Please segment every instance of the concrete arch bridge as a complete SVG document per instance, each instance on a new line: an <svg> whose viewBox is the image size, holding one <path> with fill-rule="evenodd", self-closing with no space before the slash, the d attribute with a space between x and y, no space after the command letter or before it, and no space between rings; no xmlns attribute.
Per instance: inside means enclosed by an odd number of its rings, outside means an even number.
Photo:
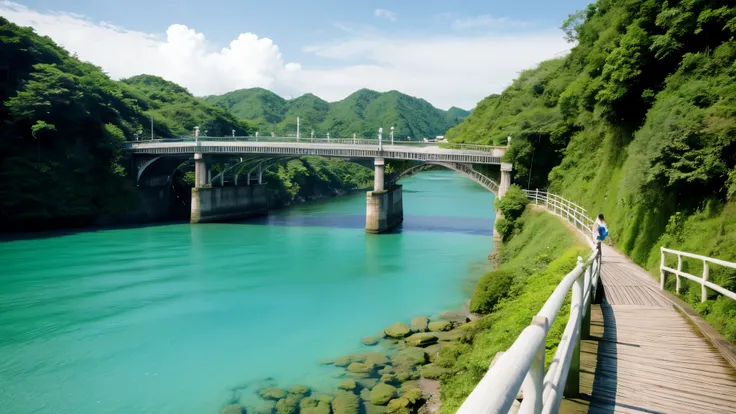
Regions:
<svg viewBox="0 0 736 414"><path fill-rule="evenodd" d="M235 137L190 138L168 139L125 143L125 149L133 155L133 166L138 186L143 188L168 185L175 169L184 162L193 161L195 168L195 184L191 196L191 223L227 220L267 212L266 191L262 176L263 170L277 163L306 155L345 158L356 162L373 164L375 175L373 191L367 192L366 232L377 233L388 231L403 220L403 207L401 186L396 184L399 179L431 166L438 166L456 171L481 185L499 197L503 197L511 182L512 165L500 161L507 147L454 144L423 143L410 141L387 143L374 139L327 139ZM385 168L386 160L410 161L414 165L386 179ZM488 166L500 168L499 180L479 170ZM212 164L219 164L216 174L212 172Z"/></svg>

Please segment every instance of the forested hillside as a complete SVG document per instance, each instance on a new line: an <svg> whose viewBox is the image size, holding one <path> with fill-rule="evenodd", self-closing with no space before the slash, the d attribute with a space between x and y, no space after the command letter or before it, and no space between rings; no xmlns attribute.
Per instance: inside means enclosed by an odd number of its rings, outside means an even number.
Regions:
<svg viewBox="0 0 736 414"><path fill-rule="evenodd" d="M337 102L329 103L311 94L304 95L292 100L286 100L270 91L259 88L253 88L234 91L223 95L205 97L206 102L228 109L241 119L246 120L252 124L263 134L275 133L281 135L296 133L296 118L300 117L301 134L308 137L314 129L316 136L323 137L329 132L332 137L352 137L354 133L359 137L375 137L379 127L383 127L388 137L388 128L395 126L395 137L405 139L409 136L413 139L430 138L441 135L468 116L470 112L454 107L446 111L435 108L425 100L409 96L396 91L381 93L366 89L362 89Z"/></svg>
<svg viewBox="0 0 736 414"><path fill-rule="evenodd" d="M736 8L731 2L715 0L690 1L626 0L602 0L571 16L562 26L569 40L577 43L568 57L544 62L536 68L525 72L502 94L486 97L468 119L446 134L450 140L464 142L500 143L513 136L507 159L514 164L516 183L525 188L549 188L583 204L590 211L607 213L612 241L636 261L652 270L658 266L660 245L736 261L736 54ZM711 323L732 340L736 339L736 303L722 298L698 305L700 289L687 285L683 294ZM710 276L729 289L736 290L736 275L720 269ZM698 264L690 263L690 271L699 274Z"/></svg>
<svg viewBox="0 0 736 414"><path fill-rule="evenodd" d="M224 109L213 106L191 95L185 88L155 76L141 75L121 81L113 81L98 67L79 60L48 38L37 35L32 29L20 27L0 18L0 166L0 230L26 230L87 225L104 216L112 216L135 209L138 201L133 178L128 176L129 158L122 149L123 141L150 138L152 117L154 137L169 137L191 134L194 125L211 135L252 134L253 128ZM302 159L267 171L276 204L288 204L303 199L363 187L372 179L370 170L359 165L337 160Z"/></svg>

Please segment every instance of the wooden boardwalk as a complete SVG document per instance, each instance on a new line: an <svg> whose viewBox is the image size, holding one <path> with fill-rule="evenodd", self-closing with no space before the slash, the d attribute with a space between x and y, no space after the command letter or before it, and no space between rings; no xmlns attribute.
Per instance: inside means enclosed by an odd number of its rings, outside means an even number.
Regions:
<svg viewBox="0 0 736 414"><path fill-rule="evenodd" d="M618 252L604 245L601 281L604 288L604 296L601 305L594 305L591 314L591 339L581 342L581 397L563 400L560 413L736 413L736 370L686 316L676 309L667 294L660 291L658 283L645 271Z"/></svg>

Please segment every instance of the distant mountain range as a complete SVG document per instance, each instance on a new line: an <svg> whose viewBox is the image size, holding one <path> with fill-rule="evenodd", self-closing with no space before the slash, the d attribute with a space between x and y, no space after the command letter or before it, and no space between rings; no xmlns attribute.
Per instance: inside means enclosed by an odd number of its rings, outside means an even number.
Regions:
<svg viewBox="0 0 736 414"><path fill-rule="evenodd" d="M331 137L352 137L354 133L359 137L375 137L380 126L384 129L384 137L388 138L391 125L395 128L395 139L419 139L444 135L447 130L456 125L468 116L471 112L459 108L453 107L446 111L436 108L426 101L395 91L380 93L372 90L362 89L337 102L328 102L312 94L306 94L291 100L287 100L272 92L261 88L251 88L233 91L222 95L207 96L203 99L208 103L228 110L240 119L247 121L264 136L273 132L278 135L294 135L296 131L296 118L300 117L300 132L302 136L309 137L313 129L316 137L325 137L329 131Z"/></svg>

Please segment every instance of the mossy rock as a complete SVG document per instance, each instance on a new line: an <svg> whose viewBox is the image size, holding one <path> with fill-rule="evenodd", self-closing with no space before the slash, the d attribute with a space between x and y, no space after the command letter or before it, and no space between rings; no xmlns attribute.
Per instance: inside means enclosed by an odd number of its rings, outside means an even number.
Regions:
<svg viewBox="0 0 736 414"><path fill-rule="evenodd" d="M439 366L434 364L429 364L421 367L421 373L422 377L429 379L438 379L443 376L451 373L451 370Z"/></svg>
<svg viewBox="0 0 736 414"><path fill-rule="evenodd" d="M387 408L384 406L375 405L370 403L364 403L363 406L363 411L361 411L365 414L387 414L388 412Z"/></svg>
<svg viewBox="0 0 736 414"><path fill-rule="evenodd" d="M389 337L400 339L409 336L411 333L411 327L403 323L398 322L393 325L385 329L384 330L384 334Z"/></svg>
<svg viewBox="0 0 736 414"><path fill-rule="evenodd" d="M419 372L413 367L407 367L407 369L397 371L396 376L396 381L403 383L403 382L415 380L419 378Z"/></svg>
<svg viewBox="0 0 736 414"><path fill-rule="evenodd" d="M403 397L398 397L400 398L392 399L387 405L387 412L393 414L411 414L412 410L409 408L411 404L409 400Z"/></svg>
<svg viewBox="0 0 736 414"><path fill-rule="evenodd" d="M439 314L439 319L440 319L452 322L457 325L460 325L469 322L467 312L461 311L447 311Z"/></svg>
<svg viewBox="0 0 736 414"><path fill-rule="evenodd" d="M361 374L369 374L374 371L376 367L374 364L370 363L352 362L347 368L348 373Z"/></svg>
<svg viewBox="0 0 736 414"><path fill-rule="evenodd" d="M299 411L299 405L301 398L294 395L290 395L285 398L279 400L276 404L276 414L297 414Z"/></svg>
<svg viewBox="0 0 736 414"><path fill-rule="evenodd" d="M454 342L459 341L461 337L467 333L459 329L455 329L450 331L444 332L436 332L434 333L438 338L441 343Z"/></svg>
<svg viewBox="0 0 736 414"><path fill-rule="evenodd" d="M316 407L312 407L300 408L299 414L331 414L331 408L329 403L319 402Z"/></svg>
<svg viewBox="0 0 736 414"><path fill-rule="evenodd" d="M357 387L357 383L355 380L351 379L347 379L342 381L338 384L338 389L344 390L347 391L352 391L356 389Z"/></svg>
<svg viewBox="0 0 736 414"><path fill-rule="evenodd" d="M359 414L360 410L360 402L359 397L355 394L351 392L343 391L338 391L334 399L331 404L334 414Z"/></svg>
<svg viewBox="0 0 736 414"><path fill-rule="evenodd" d="M358 384L360 387L370 389L376 385L379 381L377 378L372 377L368 377L366 378L362 378L357 380Z"/></svg>
<svg viewBox="0 0 736 414"><path fill-rule="evenodd" d="M272 400L268 400L263 402L254 408L252 411L253 414L273 414L275 411L276 402ZM249 409L249 414L252 412Z"/></svg>
<svg viewBox="0 0 736 414"><path fill-rule="evenodd" d="M377 366L383 366L389 363L390 361L389 357L386 354L378 352L373 352L360 355L360 362L368 363L373 364Z"/></svg>
<svg viewBox="0 0 736 414"><path fill-rule="evenodd" d="M392 399L396 396L397 392L396 388L388 384L382 383L378 383L370 392L370 402L375 405L385 405Z"/></svg>
<svg viewBox="0 0 736 414"><path fill-rule="evenodd" d="M233 404L225 407L221 410L220 414L240 414L244 413L244 411L243 407L239 404Z"/></svg>
<svg viewBox="0 0 736 414"><path fill-rule="evenodd" d="M439 358L439 354L441 350L446 344L437 343L424 348L426 353L428 354L429 361L433 363Z"/></svg>
<svg viewBox="0 0 736 414"><path fill-rule="evenodd" d="M320 395L312 397L319 402L323 402L329 404L331 404L333 400L334 402L335 397L330 395Z"/></svg>
<svg viewBox="0 0 736 414"><path fill-rule="evenodd" d="M296 385L288 390L288 393L296 396L303 397L304 397L310 394L311 390L308 386L302 385Z"/></svg>
<svg viewBox="0 0 736 414"><path fill-rule="evenodd" d="M363 337L361 341L364 345L371 346L378 344L379 340L379 338L371 336L365 336L367 337Z"/></svg>
<svg viewBox="0 0 736 414"><path fill-rule="evenodd" d="M433 321L435 322L430 322L428 326L429 330L433 332L440 332L449 331L451 330L453 326L451 322L447 321Z"/></svg>
<svg viewBox="0 0 736 414"><path fill-rule="evenodd" d="M411 366L422 365L428 362L427 361L428 357L426 353L422 348L414 347L408 347L398 352L392 357L392 361L394 366L400 365L407 366Z"/></svg>
<svg viewBox="0 0 736 414"><path fill-rule="evenodd" d="M345 356L338 358L333 361L333 364L338 367L345 367L349 365L349 364L353 362L352 356Z"/></svg>
<svg viewBox="0 0 736 414"><path fill-rule="evenodd" d="M306 408L312 408L317 406L318 402L315 398L310 397L306 397L301 400L299 404L300 408L300 410Z"/></svg>
<svg viewBox="0 0 736 414"><path fill-rule="evenodd" d="M283 389L275 387L269 387L263 388L258 390L258 394L264 399L271 400L279 400L284 398L287 396L287 392Z"/></svg>
<svg viewBox="0 0 736 414"><path fill-rule="evenodd" d="M370 400L370 389L368 388L364 388L360 391L359 395L360 399L365 402L369 402Z"/></svg>
<svg viewBox="0 0 736 414"><path fill-rule="evenodd" d="M377 373L381 375L387 374L391 374L395 371L393 371L393 367L389 366L385 366L377 371Z"/></svg>
<svg viewBox="0 0 736 414"><path fill-rule="evenodd" d="M438 337L430 333L416 333L406 338L407 345L414 347L425 347L434 344L438 342Z"/></svg>
<svg viewBox="0 0 736 414"><path fill-rule="evenodd" d="M403 388L399 390L401 398L406 398L412 406L418 403L423 399L423 394L420 388L416 387L410 387L405 389Z"/></svg>
<svg viewBox="0 0 736 414"><path fill-rule="evenodd" d="M398 382L395 374L383 374L380 379L381 382L392 384Z"/></svg>
<svg viewBox="0 0 736 414"><path fill-rule="evenodd" d="M426 332L428 329L429 319L425 317L416 317L411 320L411 330L415 332Z"/></svg>

